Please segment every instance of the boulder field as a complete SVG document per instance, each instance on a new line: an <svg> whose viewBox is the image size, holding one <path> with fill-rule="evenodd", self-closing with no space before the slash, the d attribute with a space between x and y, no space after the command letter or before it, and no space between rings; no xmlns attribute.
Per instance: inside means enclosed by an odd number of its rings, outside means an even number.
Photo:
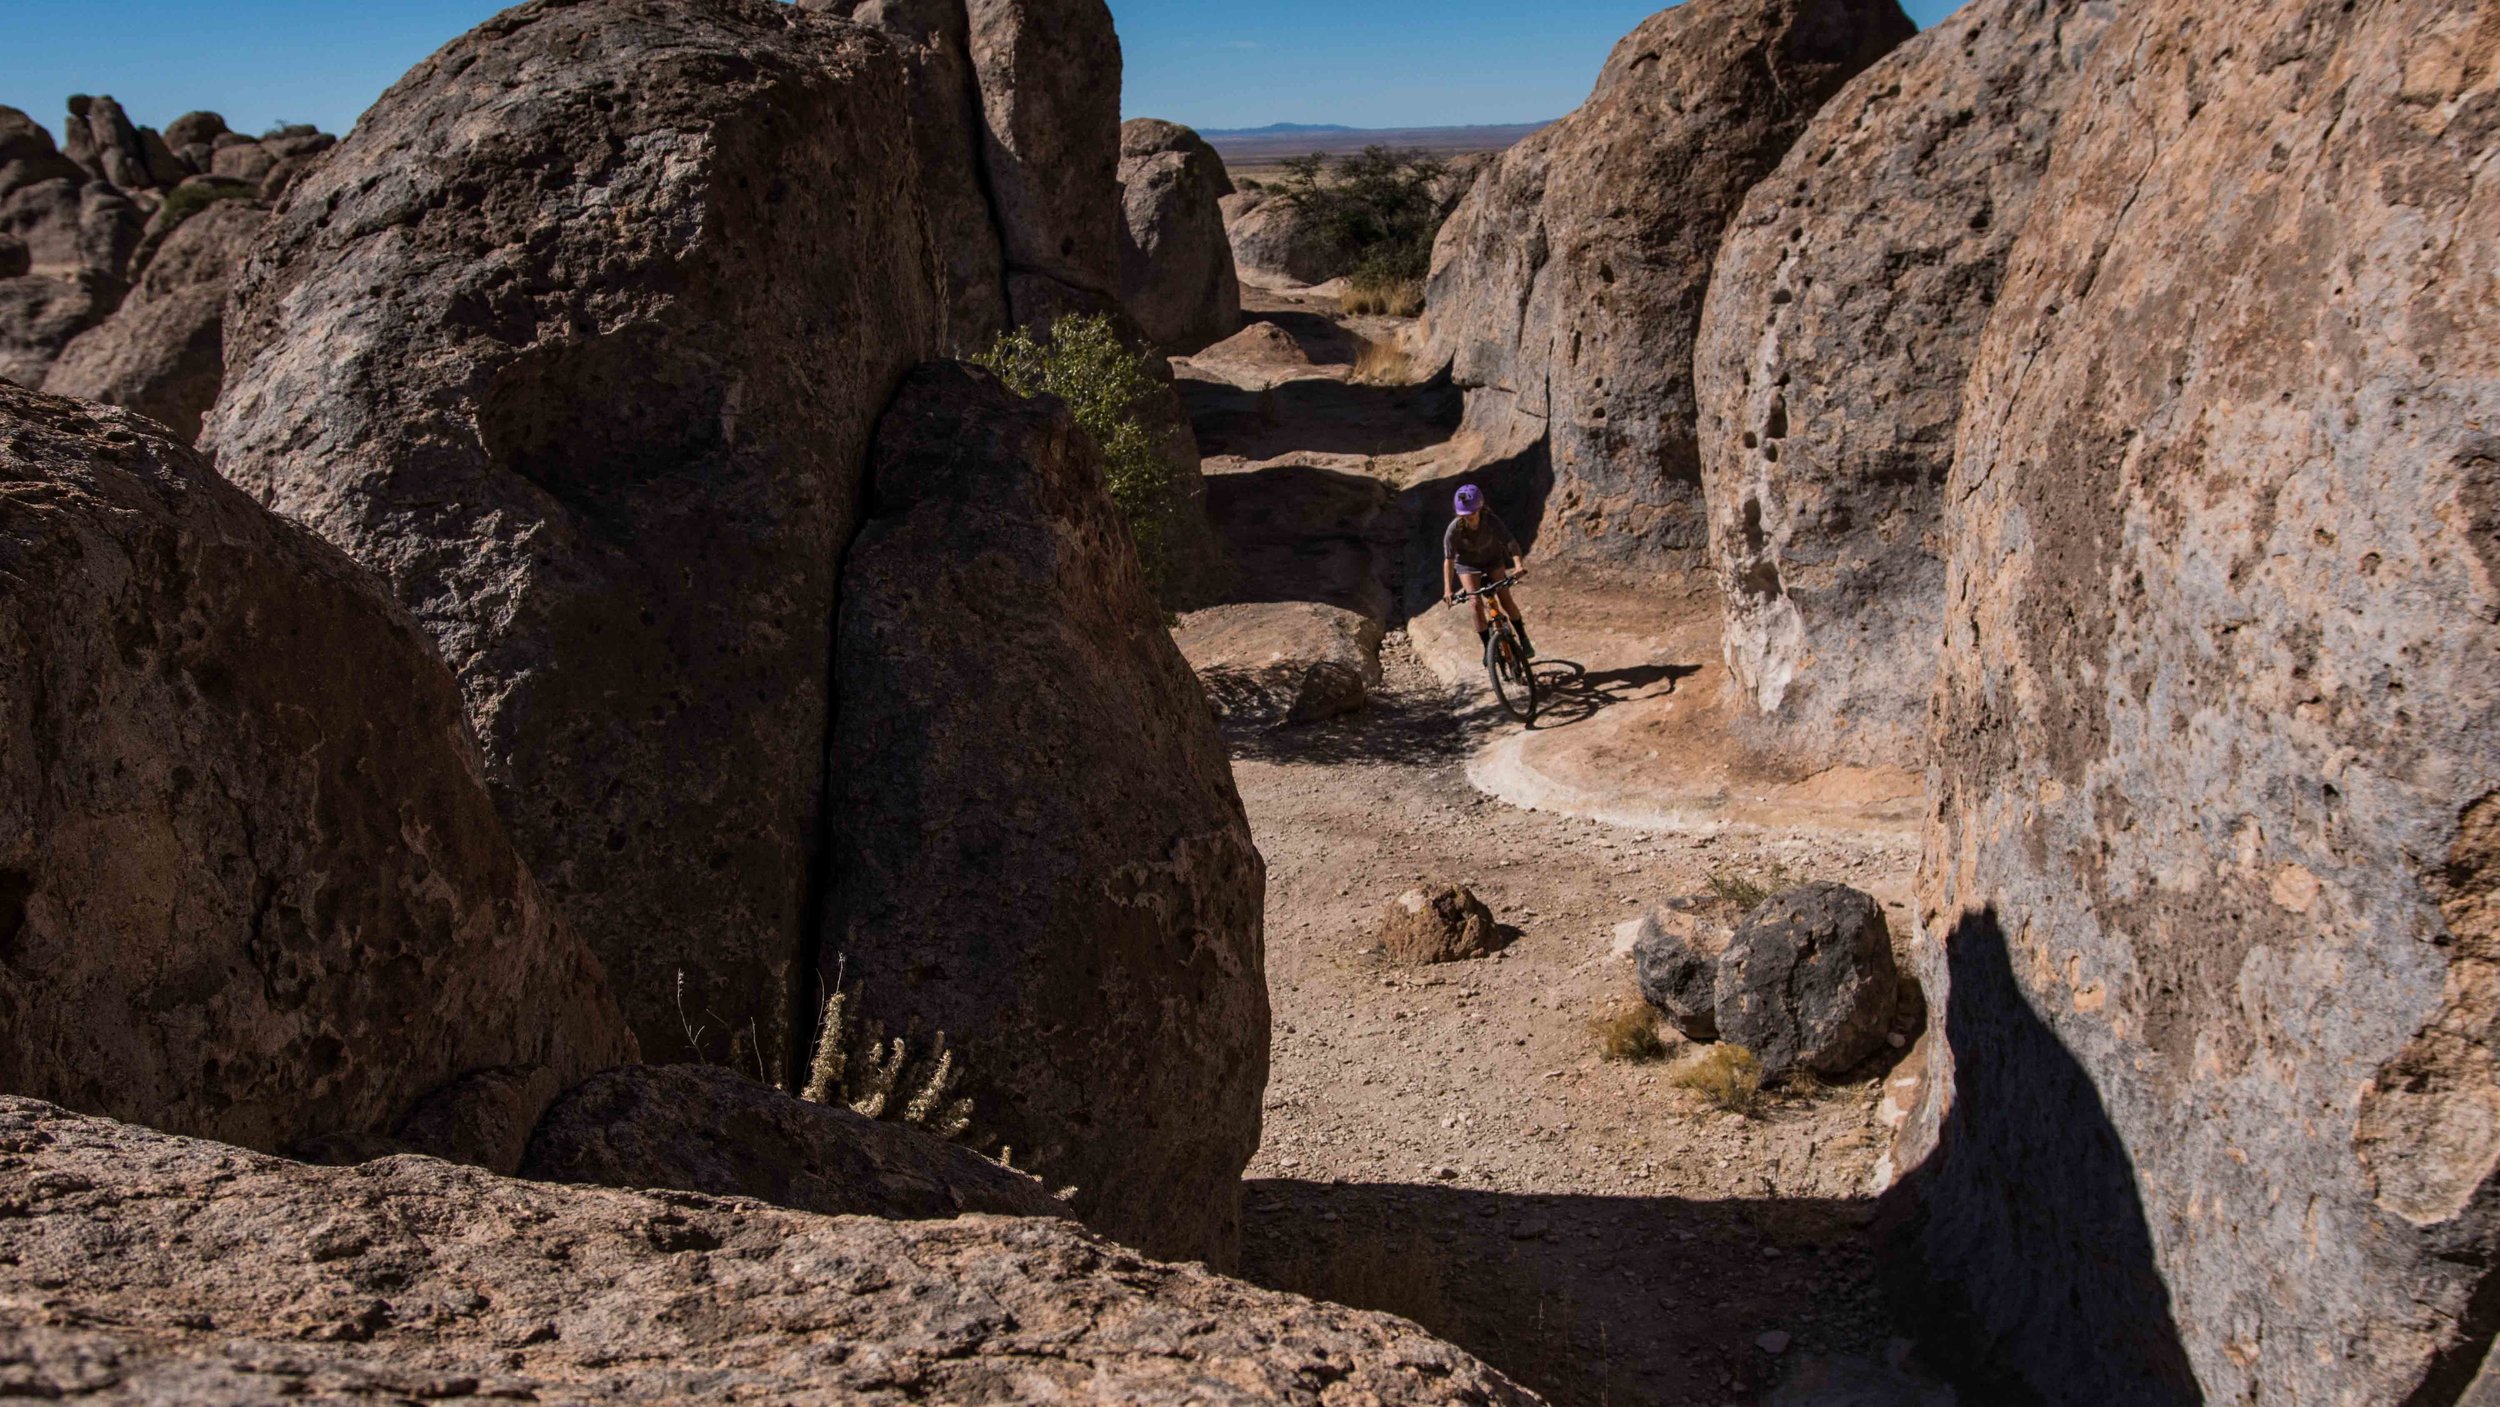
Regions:
<svg viewBox="0 0 2500 1407"><path fill-rule="evenodd" d="M1425 357L1467 388L1467 427L1494 461L1541 454L1552 478L1534 548L1628 564L1675 567L1699 562L1706 538L1692 380L1693 346L1720 237L1750 188L1771 172L1826 98L1916 31L1894 0L1694 0L1651 17L1615 48L1585 106L1507 151L1478 177L1440 232L1429 280Z"/></svg>
<svg viewBox="0 0 2500 1407"><path fill-rule="evenodd" d="M2067 114L1975 359L1946 498L1950 549L1921 910L1931 1058L1910 1145L1932 1155L1908 1186L1924 1303L1942 1310L1974 1379L2053 1401L2341 1403L2483 1401L2500 1228L2500 1001L2491 976L2500 926L2500 191L2487 176L2500 124L2500 28L2482 3L2212 6L2155 0L2122 7Z"/></svg>

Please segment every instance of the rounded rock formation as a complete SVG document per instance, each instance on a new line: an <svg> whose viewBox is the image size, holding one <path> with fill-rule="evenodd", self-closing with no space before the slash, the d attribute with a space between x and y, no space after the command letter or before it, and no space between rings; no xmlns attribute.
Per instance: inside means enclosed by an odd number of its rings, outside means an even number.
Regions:
<svg viewBox="0 0 2500 1407"><path fill-rule="evenodd" d="M2125 4L2064 122L1973 367L1951 479L1945 649L1933 730L1934 808L1921 882L1923 984L1932 999L1926 1169L1915 1175L1925 1269L1974 1319L1952 1340L2020 1394L2105 1402L2462 1402L2486 1396L2500 1243L2500 985L2500 304L2499 25L2483 0L2327 6L2280 0L2223 11L2189 0Z"/></svg>
<svg viewBox="0 0 2500 1407"><path fill-rule="evenodd" d="M1471 188L1439 234L1427 296L1427 361L1446 366L1468 394L1468 428L1497 460L1544 448L1554 479L1536 549L1651 564L1697 564L1706 540L1691 372L1702 303L1722 233L1749 189L1773 170L1824 100L1916 30L1894 0L1691 0L1648 19L1615 48L1585 106L1504 152Z"/></svg>
<svg viewBox="0 0 2500 1407"><path fill-rule="evenodd" d="M73 339L47 373L45 391L122 406L166 424L185 442L194 441L224 382L224 311L230 284L258 240L268 212L241 201L220 201L183 222L154 254L134 289L109 320Z"/></svg>
<svg viewBox="0 0 2500 1407"><path fill-rule="evenodd" d="M892 44L859 26L761 0L663 0L591 5L535 0L500 14L410 72L284 198L232 306L227 385L205 437L228 476L376 569L431 631L464 684L498 801L533 868L605 962L649 1055L688 1058L684 1010L706 1020L727 1060L733 1031L778 1072L795 1064L794 1018L805 1003L811 877L819 863L836 565L855 528L863 461L874 421L909 366L936 350L944 319L916 162L908 78Z"/></svg>
<svg viewBox="0 0 2500 1407"><path fill-rule="evenodd" d="M2115 7L2109 0L1978 0L1882 59L1825 106L1773 174L1748 194L1717 255L1694 358L1710 543L1726 610L1725 657L1753 736L1810 764L1915 765L1922 754L1943 606L1943 493L1969 367L2048 157L2052 134Z"/></svg>
<svg viewBox="0 0 2500 1407"><path fill-rule="evenodd" d="M633 1046L599 968L518 859L480 775L457 689L416 624L343 555L252 503L157 426L128 414L0 386L0 738L0 991L0 1087L176 1131L272 1150L326 1134L383 1132L428 1091L480 1067L539 1064L567 1083L632 1056Z"/></svg>
<svg viewBox="0 0 2500 1407"><path fill-rule="evenodd" d="M1220 207L1237 272L1288 285L1316 285L1350 273L1354 260L1297 205L1280 195L1264 192L1236 192L1221 199Z"/></svg>
<svg viewBox="0 0 2500 1407"><path fill-rule="evenodd" d="M1235 192L1220 155L1192 130L1169 122L1138 118L1122 126L1119 176L1125 214L1120 263L1120 295L1124 306L1148 337L1168 355L1188 355L1233 335L1241 327L1241 294L1220 202Z"/></svg>
<svg viewBox="0 0 2500 1407"><path fill-rule="evenodd" d="M1490 955L1499 945L1500 929L1490 909L1464 885L1448 883L1408 890L1388 905L1374 935L1390 963L1417 966L1469 960Z"/></svg>
<svg viewBox="0 0 2500 1407"><path fill-rule="evenodd" d="M1692 913L1667 913L1643 916L1633 935L1633 952L1638 986L1644 1000L1690 1041L1709 1042L1720 1039L1716 1010L1718 968L1730 935L1727 930L1701 922Z"/></svg>
<svg viewBox="0 0 2500 1407"><path fill-rule="evenodd" d="M1238 1238L1239 1174L1258 1144L1270 1029L1262 945L1264 872L1206 700L1145 588L1135 549L1104 488L1095 449L1056 400L1020 401L984 371L942 364L912 375L879 428L865 525L844 560L829 803L832 892L821 948L824 986L860 984L862 1014L896 1032L943 1033L962 1057L981 1122L1054 1187L1076 1186L1075 1209L1090 1225L1157 1255L1226 1261Z"/></svg>
<svg viewBox="0 0 2500 1407"><path fill-rule="evenodd" d="M1769 1079L1803 1068L1825 1076L1844 1076L1885 1046L1899 988L1899 975L1882 906L1869 896L1838 884L1818 883L1795 888L1766 901L1745 917L1716 963L1713 1006L1719 1038L1750 1050Z"/></svg>

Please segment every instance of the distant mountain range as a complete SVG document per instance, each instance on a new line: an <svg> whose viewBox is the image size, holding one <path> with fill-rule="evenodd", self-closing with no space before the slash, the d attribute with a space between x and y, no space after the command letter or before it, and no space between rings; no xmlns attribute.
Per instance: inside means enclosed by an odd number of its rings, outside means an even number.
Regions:
<svg viewBox="0 0 2500 1407"><path fill-rule="evenodd" d="M1272 162L1316 152L1331 155L1351 154L1373 145L1422 150L1444 157L1505 149L1549 123L1390 129L1365 129L1339 125L1281 123L1255 129L1205 130L1200 134L1234 165Z"/></svg>

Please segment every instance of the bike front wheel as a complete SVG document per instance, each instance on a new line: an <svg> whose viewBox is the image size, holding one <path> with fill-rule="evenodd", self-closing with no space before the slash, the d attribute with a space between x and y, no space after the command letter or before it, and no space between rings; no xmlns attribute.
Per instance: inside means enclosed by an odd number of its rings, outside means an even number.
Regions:
<svg viewBox="0 0 2500 1407"><path fill-rule="evenodd" d="M1486 640L1486 668L1496 696L1506 712L1523 724L1533 725L1539 709L1539 683L1514 627L1504 620L1497 624Z"/></svg>

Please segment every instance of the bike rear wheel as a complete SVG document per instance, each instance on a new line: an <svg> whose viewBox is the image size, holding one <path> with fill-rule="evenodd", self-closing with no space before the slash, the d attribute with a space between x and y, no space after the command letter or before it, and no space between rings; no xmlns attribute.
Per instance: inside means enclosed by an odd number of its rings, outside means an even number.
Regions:
<svg viewBox="0 0 2500 1407"><path fill-rule="evenodd" d="M1514 627L1506 618L1496 622L1486 641L1485 656L1487 672L1498 700L1506 712L1523 724L1532 725L1538 713L1540 685Z"/></svg>

